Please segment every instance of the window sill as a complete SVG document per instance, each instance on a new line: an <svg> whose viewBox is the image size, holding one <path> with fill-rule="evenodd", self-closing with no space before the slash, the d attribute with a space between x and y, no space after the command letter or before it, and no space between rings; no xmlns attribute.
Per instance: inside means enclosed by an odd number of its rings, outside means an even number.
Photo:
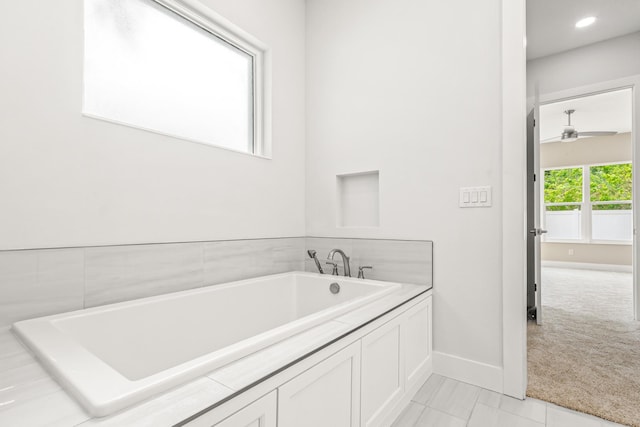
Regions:
<svg viewBox="0 0 640 427"><path fill-rule="evenodd" d="M244 151L231 148L185 137L171 134L120 121L85 112L81 112L82 116L88 118L126 127L152 133L184 141L208 146L213 148L220 149L256 158L268 160L272 160L271 156Z"/></svg>
<svg viewBox="0 0 640 427"><path fill-rule="evenodd" d="M631 241L603 241L605 240L600 241L596 240L588 242L589 241L575 240L545 240L541 243L560 244L565 244L588 245L613 245L628 246L632 246L633 242Z"/></svg>

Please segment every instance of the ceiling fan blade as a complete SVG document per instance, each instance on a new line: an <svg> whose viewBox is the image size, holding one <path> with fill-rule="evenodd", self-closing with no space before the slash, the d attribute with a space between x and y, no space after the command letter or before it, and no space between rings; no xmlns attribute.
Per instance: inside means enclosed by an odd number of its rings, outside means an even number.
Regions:
<svg viewBox="0 0 640 427"><path fill-rule="evenodd" d="M614 135L618 133L617 131L590 131L588 132L578 132L578 133L580 137L599 136L609 136Z"/></svg>
<svg viewBox="0 0 640 427"><path fill-rule="evenodd" d="M555 136L541 140L540 141L541 143L555 141L560 141L561 137L561 135L556 135L558 136Z"/></svg>

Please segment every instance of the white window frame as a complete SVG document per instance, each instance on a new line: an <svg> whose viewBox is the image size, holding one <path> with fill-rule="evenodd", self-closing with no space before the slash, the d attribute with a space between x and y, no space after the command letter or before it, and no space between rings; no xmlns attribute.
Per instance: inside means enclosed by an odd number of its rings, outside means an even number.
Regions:
<svg viewBox="0 0 640 427"><path fill-rule="evenodd" d="M251 56L253 65L252 97L253 101L253 132L252 151L238 150L208 142L200 141L163 132L113 120L83 112L85 116L147 131L209 146L262 158L271 159L272 154L271 127L271 52L265 44L212 10L195 0L151 0L161 6L187 20L207 32Z"/></svg>
<svg viewBox="0 0 640 427"><path fill-rule="evenodd" d="M592 205L597 204L633 204L632 200L623 201L592 202L590 191L590 171L591 167L621 164L632 164L632 161L620 161L618 162L595 163L589 164L571 165L556 167L541 168L541 207L542 211L540 216L543 228L546 228L546 207L557 205L565 206L570 205L579 205L581 213L581 239L556 239L550 238L545 233L542 237L542 241L548 243L570 243L632 245L633 239L627 241L605 240L592 239ZM545 172L550 170L573 169L582 169L582 202L553 203L545 203Z"/></svg>

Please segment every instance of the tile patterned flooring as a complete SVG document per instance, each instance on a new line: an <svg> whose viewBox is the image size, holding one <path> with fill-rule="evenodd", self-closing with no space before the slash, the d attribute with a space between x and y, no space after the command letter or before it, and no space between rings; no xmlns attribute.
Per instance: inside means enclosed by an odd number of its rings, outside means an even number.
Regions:
<svg viewBox="0 0 640 427"><path fill-rule="evenodd" d="M522 401L471 385L441 376L433 374L415 395L410 403L395 421L392 427L536 427L611 427L620 425L531 398Z"/></svg>

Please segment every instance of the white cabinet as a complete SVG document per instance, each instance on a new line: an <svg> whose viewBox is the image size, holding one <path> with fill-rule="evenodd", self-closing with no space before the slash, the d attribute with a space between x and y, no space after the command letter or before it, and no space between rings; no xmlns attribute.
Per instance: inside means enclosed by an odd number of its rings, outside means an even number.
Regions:
<svg viewBox="0 0 640 427"><path fill-rule="evenodd" d="M385 426L393 419L426 379L431 370L431 296L423 300L362 338L361 403L361 427Z"/></svg>
<svg viewBox="0 0 640 427"><path fill-rule="evenodd" d="M383 425L386 417L390 410L395 407L403 396L405 379L404 370L402 330L404 326L404 316L398 316L362 338L362 355L361 418L363 427L371 427Z"/></svg>
<svg viewBox="0 0 640 427"><path fill-rule="evenodd" d="M216 427L277 427L277 393L275 390L257 400L219 423L215 424Z"/></svg>
<svg viewBox="0 0 640 427"><path fill-rule="evenodd" d="M424 375L431 369L432 343L432 299L430 295L428 298L406 311L403 316L405 319L403 327L404 329L404 349L405 367L407 390L417 381L424 380Z"/></svg>
<svg viewBox="0 0 640 427"><path fill-rule="evenodd" d="M227 407L222 406L191 422L189 426L249 427L386 427L394 420L412 396L427 378L432 368L432 298L428 295L411 304L402 306L351 335L351 343L333 354L325 348L326 353L305 365L283 371L285 378L268 380L274 385L265 386L264 391L244 396L245 401L250 401L263 393L270 392L239 410L244 404L239 397L226 403L235 402L235 406Z"/></svg>
<svg viewBox="0 0 640 427"><path fill-rule="evenodd" d="M360 341L357 341L321 362L278 388L278 427L360 427Z"/></svg>

